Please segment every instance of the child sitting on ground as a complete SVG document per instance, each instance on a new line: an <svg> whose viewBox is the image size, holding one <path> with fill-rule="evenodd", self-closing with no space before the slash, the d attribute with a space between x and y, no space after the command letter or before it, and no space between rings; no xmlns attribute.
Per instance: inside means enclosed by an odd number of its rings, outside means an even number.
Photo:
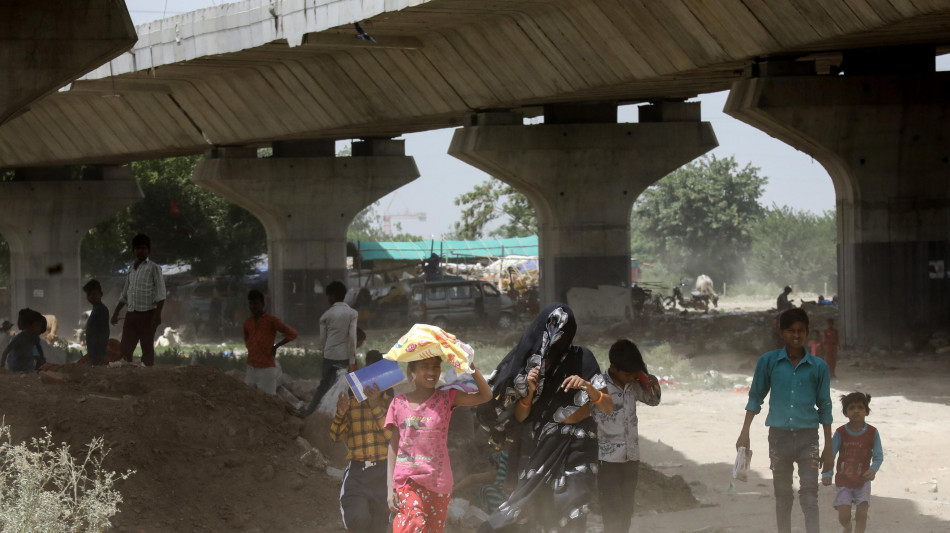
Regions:
<svg viewBox="0 0 950 533"><path fill-rule="evenodd" d="M478 486L478 506L483 510L489 513L493 512L508 498L507 481L507 466L508 454L506 450L492 452L489 458L491 468L482 472L470 474L454 485L452 492L455 494L473 485Z"/></svg>
<svg viewBox="0 0 950 533"><path fill-rule="evenodd" d="M17 325L19 333L11 339L0 357L0 367L13 371L26 372L39 369L46 361L40 343L40 335L47 330L47 319L40 313L28 308L19 310Z"/></svg>
<svg viewBox="0 0 950 533"><path fill-rule="evenodd" d="M865 419L870 413L869 403L872 395L859 392L854 392L841 397L842 410L850 422L836 429L832 440L833 452L838 456L835 471L830 469L822 474L822 483L830 486L833 472L837 472L834 479L837 493L833 506L838 509L839 521L845 533L862 533L866 530L870 493L870 482L874 480L884 458L880 435L876 428L866 423ZM855 505L854 522L852 531L851 505Z"/></svg>

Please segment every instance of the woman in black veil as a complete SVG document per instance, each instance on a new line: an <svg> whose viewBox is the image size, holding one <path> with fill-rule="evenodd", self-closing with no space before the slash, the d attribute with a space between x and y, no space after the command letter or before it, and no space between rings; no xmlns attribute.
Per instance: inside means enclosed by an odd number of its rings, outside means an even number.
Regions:
<svg viewBox="0 0 950 533"><path fill-rule="evenodd" d="M493 391L493 399L478 409L479 422L490 432L493 445L509 448L509 473L517 473L517 485L506 502L479 528L479 533L502 531L585 531L589 499L594 486L598 454L596 425L590 417L591 403L609 413L612 407L599 366L589 349L573 345L576 323L571 309L563 303L554 303L543 309L524 333L519 343L499 364L489 381Z"/></svg>

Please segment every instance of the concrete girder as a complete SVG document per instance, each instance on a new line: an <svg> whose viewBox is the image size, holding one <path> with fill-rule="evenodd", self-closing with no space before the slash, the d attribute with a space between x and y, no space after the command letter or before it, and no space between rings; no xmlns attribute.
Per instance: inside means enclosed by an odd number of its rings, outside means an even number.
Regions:
<svg viewBox="0 0 950 533"><path fill-rule="evenodd" d="M45 314L53 314L71 331L78 323L82 308L80 256L81 241L94 225L123 208L143 198L143 193L126 167L105 167L103 180L73 180L11 181L0 182L0 232L10 247L11 273L10 317L15 316L18 309L28 306Z"/></svg>
<svg viewBox="0 0 950 533"><path fill-rule="evenodd" d="M485 123L456 130L448 153L515 187L529 198L536 210L539 224L539 254L542 304L565 300L570 287L630 286L630 214L634 201L647 187L677 168L716 147L718 143L709 122L699 122L699 104L666 103L655 107L669 109L691 105L695 111L693 120L673 122L544 124L524 126L514 115L508 125Z"/></svg>
<svg viewBox="0 0 950 533"><path fill-rule="evenodd" d="M86 0L79 2L68 0L6 0L0 8L0 102L0 125L4 123L34 101L55 90L131 48L137 40L136 32L124 3L113 0Z"/></svg>
<svg viewBox="0 0 950 533"><path fill-rule="evenodd" d="M192 181L251 211L265 226L268 244L270 310L277 316L300 331L317 331L319 318L328 305L322 288L332 281L346 281L346 231L353 218L363 209L387 194L420 176L413 157L404 155L404 140L371 140L353 143L353 157L334 157L332 140L312 142L309 157L305 144L295 143L291 146L275 147L275 157L257 158L254 149L241 149L235 154L225 150L213 151L197 164Z"/></svg>
<svg viewBox="0 0 950 533"><path fill-rule="evenodd" d="M950 162L950 74L935 73L922 75L806 76L749 79L734 83L724 111L814 157L830 172L837 198L839 296L842 344L896 348L924 342L936 330L945 328L950 318L950 280L930 272L931 261L950 264Z"/></svg>
<svg viewBox="0 0 950 533"><path fill-rule="evenodd" d="M178 15L138 27L141 38L133 49L74 83L70 89L33 103L30 110L0 127L0 167L50 166L55 164L116 163L198 153L217 145L253 145L277 139L385 137L461 125L473 109L515 109L557 103L600 101L645 102L661 98L683 98L726 89L759 59L813 57L824 68L840 64L843 50L904 44L935 43L940 54L950 40L950 5L949 1L799 0L792 2L716 2L697 0L622 2L599 0L507 0L503 3L460 0L321 0L317 2L248 0ZM355 38L354 21L377 39L375 44Z"/></svg>

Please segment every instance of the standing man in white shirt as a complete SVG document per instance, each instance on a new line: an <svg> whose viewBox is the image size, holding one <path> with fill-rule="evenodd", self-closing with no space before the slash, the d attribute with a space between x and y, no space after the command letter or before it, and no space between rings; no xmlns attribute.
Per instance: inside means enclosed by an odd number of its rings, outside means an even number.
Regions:
<svg viewBox="0 0 950 533"><path fill-rule="evenodd" d="M166 295L166 290L160 265L149 260L151 245L150 237L139 233L132 240L132 248L135 260L129 270L117 305L111 318L111 325L118 325L120 309L127 308L121 336L120 353L124 361L131 362L135 346L141 342L142 352L141 362L146 366L154 366L154 334L161 321L161 315Z"/></svg>
<svg viewBox="0 0 950 533"><path fill-rule="evenodd" d="M323 348L323 359L321 380L308 407L301 413L305 418L315 411L324 395L336 381L341 372L356 370L357 324L358 312L344 302L348 290L342 282L333 281L326 288L326 294L331 307L320 317L320 337Z"/></svg>

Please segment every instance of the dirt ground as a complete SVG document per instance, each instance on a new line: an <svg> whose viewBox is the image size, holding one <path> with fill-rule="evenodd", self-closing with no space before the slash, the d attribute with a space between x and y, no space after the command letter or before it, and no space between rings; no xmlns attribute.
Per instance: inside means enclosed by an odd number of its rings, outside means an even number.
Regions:
<svg viewBox="0 0 950 533"><path fill-rule="evenodd" d="M845 355L838 367L838 379L832 382L832 398L858 390L872 394L870 423L880 430L886 460L873 483L868 531L899 531L917 533L950 531L950 508L946 487L950 487L950 462L946 450L950 430L946 424L950 416L950 361L944 356L899 356L880 359ZM767 447L767 430L764 425L765 407L752 426L752 472L748 481L730 485L735 443L743 420L746 392L692 390L687 386L667 386L660 407L638 409L643 460L667 474L678 474L684 477L704 506L693 510L664 514L648 513L636 518L633 531L746 533L774 532L774 503ZM721 356L693 360L693 364L728 372L740 386L751 373L748 358ZM833 508L834 486L820 487L821 523L823 531L841 531ZM797 505L793 511L793 530L805 531L801 513ZM847 421L836 402L834 429Z"/></svg>
<svg viewBox="0 0 950 533"><path fill-rule="evenodd" d="M41 434L42 426L77 450L95 436L103 435L112 452L106 463L111 470L135 469L137 474L117 486L125 500L113 522L117 532L255 532L342 531L337 502L340 481L327 474L326 463L307 450L317 446L333 466L340 466L345 450L326 439L327 418L316 415L304 421L287 414L278 400L244 386L242 382L211 367L97 368L66 366L55 379L0 371L0 412L18 440ZM773 503L763 414L756 419L752 432L753 462L750 480L730 486L731 468L747 395L740 390L709 390L684 383L665 386L662 405L639 408L641 443L645 465L633 531L672 532L774 532ZM858 389L873 394L869 421L881 430L886 460L873 486L869 531L900 530L908 533L950 531L950 509L944 487L950 487L950 463L946 451L950 414L950 360L946 356L897 354L874 358L843 353L832 396ZM740 387L751 374L756 355L751 349L730 349L736 342L708 342L697 350L697 339L715 330L719 337L748 335L749 328L758 330L764 316L697 316L678 322L672 317L655 318L648 333L639 326L601 333L604 338L672 337L698 370L713 369ZM455 469L475 469L486 454L470 421L461 416L453 421ZM824 530L837 531L835 512L830 508L834 487L820 489ZM796 506L792 525L802 528L801 514ZM846 421L836 408L835 427ZM596 518L589 529L598 531Z"/></svg>

